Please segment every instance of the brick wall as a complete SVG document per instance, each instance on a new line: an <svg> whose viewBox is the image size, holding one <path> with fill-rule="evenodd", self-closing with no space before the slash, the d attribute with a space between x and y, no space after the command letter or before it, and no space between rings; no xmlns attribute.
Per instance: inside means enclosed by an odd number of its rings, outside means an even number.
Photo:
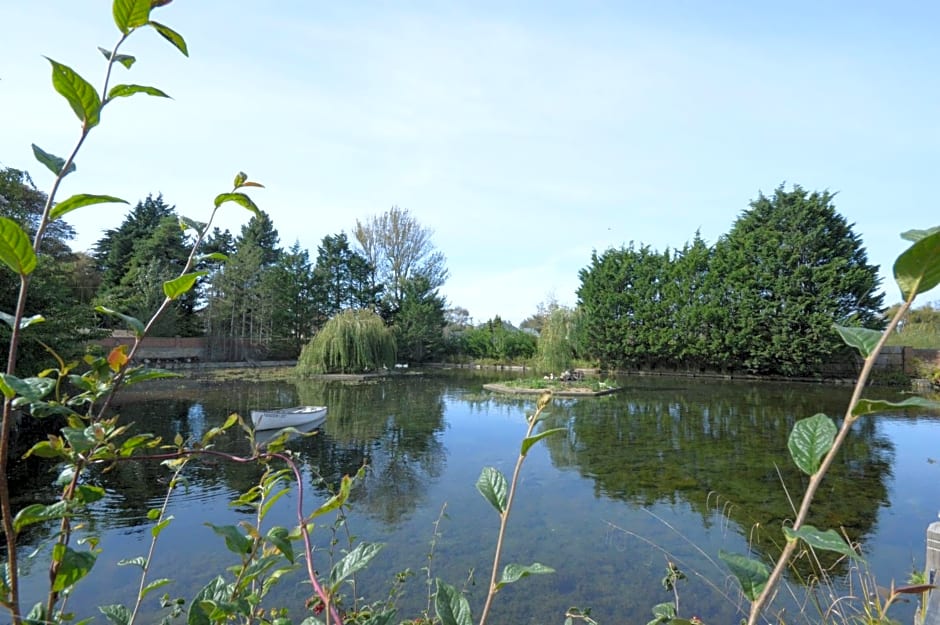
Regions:
<svg viewBox="0 0 940 625"><path fill-rule="evenodd" d="M205 361L207 352L206 339L202 337L147 337L143 341L136 358L143 360L194 360ZM133 339L129 337L112 336L94 342L108 351L119 345L127 345L129 349L133 344Z"/></svg>

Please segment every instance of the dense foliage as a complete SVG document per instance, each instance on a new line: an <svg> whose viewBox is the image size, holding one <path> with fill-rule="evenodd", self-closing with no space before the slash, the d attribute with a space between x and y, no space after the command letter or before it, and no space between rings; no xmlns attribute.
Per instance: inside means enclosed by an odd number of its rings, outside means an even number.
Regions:
<svg viewBox="0 0 940 625"><path fill-rule="evenodd" d="M770 198L761 194L735 223L729 234L718 242L710 268L712 284L720 285L716 294L719 304L718 326L723 329L721 351L730 366L760 373L778 373L793 375L812 373L844 344L831 328L834 322L872 328L882 327L882 296L878 291L877 267L869 264L861 241L844 218L835 211L832 194L825 192L808 192L796 185L790 192L780 186Z"/></svg>
<svg viewBox="0 0 940 625"><path fill-rule="evenodd" d="M74 231L66 222L58 221L47 228L41 244L41 252L36 269L31 276L30 295L26 316L42 315L46 321L34 325L25 333L19 346L18 369L24 371L41 370L55 362L43 345L55 345L63 357L72 358L83 352L87 340L102 335L95 330L97 323L92 309L87 305L92 294L97 288L97 275L88 256L71 252L68 243L74 236ZM12 168L0 169L0 216L8 218L18 224L30 237L34 237L48 196L37 190L26 173ZM0 311L8 316L15 311L19 290L19 281L10 272L0 272ZM10 326L0 322L0 345L9 345ZM0 362L5 367L8 355L4 348L0 353Z"/></svg>
<svg viewBox="0 0 940 625"><path fill-rule="evenodd" d="M504 363L517 363L526 361L535 355L537 347L537 337L533 332L517 329L497 316L474 327L468 327L451 337L451 348L455 353L465 355L471 358L497 361Z"/></svg>
<svg viewBox="0 0 940 625"><path fill-rule="evenodd" d="M398 350L398 360L407 363L420 363L434 360L439 361L444 353L445 301L423 275L406 281L400 308L395 317L394 329Z"/></svg>
<svg viewBox="0 0 940 625"><path fill-rule="evenodd" d="M366 373L380 371L394 366L396 353L395 337L392 331L377 314L371 311L348 309L333 317L302 350L296 368L299 375L306 375L330 373Z"/></svg>
<svg viewBox="0 0 940 625"><path fill-rule="evenodd" d="M575 343L573 335L575 331L575 313L567 308L559 307L552 311L543 327L537 344L536 365L537 370L544 373L557 374L570 369L575 356Z"/></svg>
<svg viewBox="0 0 940 625"><path fill-rule="evenodd" d="M832 327L835 322L864 327L879 327L883 323L876 267L869 264L860 240L843 217L835 211L830 193L809 193L796 185L791 191L779 187L771 198L761 194L737 220L730 232L709 249L699 237L675 252L657 252L646 246L629 246L592 255L591 264L580 272L581 284L578 295L584 318L585 343L591 357L608 366L627 368L703 368L768 374L807 375L818 373L822 364L840 350L842 344Z"/></svg>
<svg viewBox="0 0 940 625"><path fill-rule="evenodd" d="M151 28L186 55L186 41L167 25L151 20L151 12L170 0L114 0L112 15L120 36L112 51L101 48L108 70L100 93L71 68L51 60L54 85L81 122L81 134L66 159L33 147L36 158L56 176L37 221L0 216L0 264L19 283L12 313L2 317L10 332L6 370L0 379L4 405L0 433L0 516L5 544L0 602L12 625L73 622L78 616L68 611L68 599L81 589L104 549L94 527L84 523L83 508L114 494L95 482L95 471L154 463L168 470L165 494L146 515L150 543L144 555L120 562L133 576L126 602L99 606L100 612L114 625L132 625L146 618L139 611L146 597L172 580L148 578L160 534L173 520L168 507L188 463L200 458L257 466L261 475L234 500L238 524L209 525L234 565L207 562L216 576L198 590L176 600L165 593L158 603L167 611L162 623L176 622L185 606L190 625L270 623L288 625L294 621L287 606L271 606L266 600L273 585L295 567L304 570L310 599L296 607L306 623L387 625L397 618L394 591L376 611L360 603L355 577L380 551L380 544L361 542L345 530L343 509L356 478L346 475L327 500L308 512L302 495L308 480L284 445L287 431L262 447L239 415L188 438L178 431L171 443L151 434L136 434L109 408L121 387L171 374L135 364L136 351L161 317L212 272L197 268L196 255L221 204L235 203L255 214L236 242L231 265L214 273L249 285L261 295L234 302L236 290L222 289L212 296L229 299L231 332L251 340L275 337L271 269L281 260L276 231L244 189L261 186L238 172L229 191L217 195L208 223L183 222L197 234L177 276L162 281L163 298L146 321L99 305L98 312L121 320L135 337L131 348L117 347L104 358L87 357L80 368L59 358L56 366L29 378L17 375L16 361L24 334L45 319L25 312L43 257L57 261L56 251L45 246L45 236L67 211L120 199L79 193L53 206L59 183L74 170L74 158L112 100L136 94L167 97L153 86L109 83L116 64L129 69L136 59L117 50L137 30ZM940 229L905 233L914 244L895 262L895 275L904 300L884 334L855 326L838 326L839 335L862 355L865 363L840 426L823 413L796 422L788 442L791 459L808 480L795 515L781 528L787 540L772 568L746 555L719 552L750 605L748 625L764 622L779 581L797 550L825 550L856 559L858 554L835 529L819 529L806 523L813 499L847 437L861 417L892 410L939 407L916 397L898 403L860 399L880 348L918 295L940 284ZM498 515L494 555L478 625L485 625L495 595L506 586L532 575L554 572L540 562L501 565L510 514L527 452L544 437L568 433L565 427L545 428L542 420L553 395L544 392L526 419L527 426L510 478L494 467L484 467L475 487ZM305 350L311 369L357 371L388 364L395 348L392 332L376 312L345 310L329 321ZM636 333L668 326L669 321L635 319L689 291L668 271L672 258L641 249L607 267L609 276L636 290L613 300L607 311L626 317ZM29 418L58 414L67 424L37 441L26 455L45 459L57 470L52 499L44 492L26 506L12 497L8 473L15 410ZM473 625L466 592L432 575L427 567L428 607L419 622L447 625ZM29 526L54 523L49 544L33 551L31 565L45 567L47 587L21 588L22 556ZM442 313L433 275L397 275L395 313L400 314L408 297L418 303L415 317L429 300ZM768 279L755 288L738 287L722 291L723 303L747 305L742 294L756 293L770 303L787 290ZM771 244L759 238L752 246L745 224L737 244L729 242L728 258L772 258ZM240 456L216 450L212 440L239 424L251 443L250 455ZM293 527L269 526L266 516L276 502L295 488L296 518ZM507 338L529 334L511 331L497 318L488 324L489 341L503 359L512 357ZM345 533L349 549L330 549L327 558L313 547L309 533L319 526L331 534L334 547ZM680 606L677 600L653 606L654 623L675 622ZM630 348L662 349L669 346L662 336L629 336ZM866 275L861 249L838 267L845 273ZM133 261L133 246L128 263L121 266L158 281L159 264L149 268ZM865 324L864 302L855 298L846 310ZM173 243L162 216L152 226L165 244ZM584 611L571 607L565 617L595 623ZM809 289L816 274L791 265ZM302 255L295 254L292 267L309 267ZM317 519L338 510L333 526ZM741 267L731 262L716 267L729 272ZM792 239L783 237L776 244L787 250ZM119 287L123 280L111 275L108 285ZM143 293L130 290L117 303ZM898 596L892 584L887 604ZM671 568L670 585L680 578ZM834 601L841 614L841 596Z"/></svg>
<svg viewBox="0 0 940 625"><path fill-rule="evenodd" d="M144 318L159 305L164 296L161 286L163 282L177 276L187 260L191 243L182 230L174 207L167 204L161 194L156 197L150 196L138 203L117 228L107 230L95 245L94 254L101 277L101 284L95 299L96 303L138 318ZM194 336L202 334L203 329L196 315L197 289L179 297L151 330L153 336Z"/></svg>

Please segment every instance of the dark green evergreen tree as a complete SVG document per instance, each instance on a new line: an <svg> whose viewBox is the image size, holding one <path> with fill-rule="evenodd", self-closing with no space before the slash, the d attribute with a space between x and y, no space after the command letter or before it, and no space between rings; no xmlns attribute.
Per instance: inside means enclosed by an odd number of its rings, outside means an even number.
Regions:
<svg viewBox="0 0 940 625"><path fill-rule="evenodd" d="M315 290L314 296L318 307L318 327L341 311L348 309L365 309L377 312L379 305L382 286L376 286L372 279L374 271L368 260L361 254L351 249L345 233L324 236L318 250L318 256L314 270Z"/></svg>
<svg viewBox="0 0 940 625"><path fill-rule="evenodd" d="M268 281L272 283L272 292L275 302L273 309L274 340L279 347L278 351L286 358L296 358L303 346L310 340L318 326L316 322L318 315L315 293L316 281L307 250L301 248L298 241L291 248L283 253L277 263L271 267L267 274Z"/></svg>
<svg viewBox="0 0 940 625"><path fill-rule="evenodd" d="M275 311L278 303L276 295L282 287L272 275L272 269L280 259L282 251L278 246L279 236L268 215L262 212L261 217L255 217L241 228L241 232L234 245L235 249L219 271L213 276L207 293L208 303L206 319L211 357L215 359L248 360L264 358L270 353L280 332L275 326Z"/></svg>
<svg viewBox="0 0 940 625"><path fill-rule="evenodd" d="M190 251L190 241L181 228L173 206L166 204L161 194L155 198L150 194L144 201L139 202L118 228L109 230L95 245L95 257L102 275L102 282L96 298L96 303L146 321L164 300L163 283L180 275ZM193 290L178 298L151 330L151 336L194 336L202 333L202 325L195 314L199 290Z"/></svg>
<svg viewBox="0 0 940 625"><path fill-rule="evenodd" d="M421 363L440 358L444 351L445 301L436 290L431 288L428 279L422 276L406 282L399 312L394 326L399 360L410 363Z"/></svg>
<svg viewBox="0 0 940 625"><path fill-rule="evenodd" d="M719 298L714 320L721 331L722 354L727 367L754 372L795 376L816 374L823 363L844 347L832 326L837 323L876 328L881 326L882 295L878 291L877 267L869 264L861 241L845 218L835 211L832 194L826 191L810 193L796 185L788 192L781 184L770 198L761 194L736 221L731 230L716 246L709 278Z"/></svg>
<svg viewBox="0 0 940 625"><path fill-rule="evenodd" d="M83 304L89 301L88 289L93 288L99 277L86 255L73 253L67 243L74 237L74 229L61 219L52 222L46 230L40 250L36 270L31 274L26 316L42 315L45 321L31 325L23 334L18 353L17 370L25 377L56 363L41 344L54 346L63 358L70 359L81 353L86 342L101 335L96 329L96 319L91 307ZM36 189L27 173L16 169L0 168L0 215L18 223L30 237L34 237L47 199L44 193ZM0 311L11 316L15 311L20 282L17 276L4 267L0 271ZM5 369L7 363L10 328L6 323L0 323L0 364Z"/></svg>
<svg viewBox="0 0 940 625"><path fill-rule="evenodd" d="M164 219L176 220L175 210L163 200L162 193L155 198L149 194L144 201L138 203L125 218L118 228L105 231L104 236L95 243L93 255L98 263L98 268L102 275L102 288L109 288L119 284L135 253L135 247L139 242L149 238Z"/></svg>
<svg viewBox="0 0 940 625"><path fill-rule="evenodd" d="M678 367L698 370L708 368L714 361L709 350L710 342L719 330L710 321L710 311L714 305L708 290L708 277L712 251L697 231L692 241L685 244L682 249L674 252L671 265L671 285L668 291L666 314L671 321L673 342L671 346L673 359Z"/></svg>
<svg viewBox="0 0 940 625"><path fill-rule="evenodd" d="M591 358L597 360L604 366L623 368L633 368L649 363L652 356L651 347L656 341L652 334L658 321L659 290L662 266L655 254L646 246L636 249L632 243L618 250L612 248L599 256L593 252L590 266L580 272L581 284L577 293L584 316L582 328L583 336Z"/></svg>

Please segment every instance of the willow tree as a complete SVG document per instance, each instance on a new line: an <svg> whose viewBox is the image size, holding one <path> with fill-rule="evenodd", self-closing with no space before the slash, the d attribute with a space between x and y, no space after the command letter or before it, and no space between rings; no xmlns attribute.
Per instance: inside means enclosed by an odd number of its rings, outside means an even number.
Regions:
<svg viewBox="0 0 940 625"><path fill-rule="evenodd" d="M300 376L328 373L366 373L395 365L396 343L392 331L376 313L366 310L345 310L328 321L301 352L296 369Z"/></svg>
<svg viewBox="0 0 940 625"><path fill-rule="evenodd" d="M540 334L537 345L536 366L539 371L545 373L560 373L571 368L575 353L572 337L574 313L570 309L563 307L557 307L550 313L545 321Z"/></svg>

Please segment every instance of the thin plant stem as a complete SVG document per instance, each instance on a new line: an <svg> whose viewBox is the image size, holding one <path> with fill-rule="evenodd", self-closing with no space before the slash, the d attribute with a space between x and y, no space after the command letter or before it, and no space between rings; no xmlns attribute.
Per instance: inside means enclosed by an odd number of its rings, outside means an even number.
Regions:
<svg viewBox="0 0 940 625"><path fill-rule="evenodd" d="M429 550L427 557L427 566L425 566L427 590L427 607L424 615L426 619L430 617L434 593L433 589L432 568L432 563L436 547L436 544L439 537L439 526L446 512L447 505L446 501L442 506L439 514L433 525L433 532Z"/></svg>
<svg viewBox="0 0 940 625"><path fill-rule="evenodd" d="M804 525L817 490L858 417L853 412L867 383L879 353L898 323L913 303L916 293L912 293L908 299L901 305L887 326L871 353L866 357L849 402L840 428L829 451L824 457L817 471L811 476L792 527L794 532ZM788 540L776 562L762 591L751 604L747 625L756 625L763 610L768 604L798 544L797 540Z"/></svg>
<svg viewBox="0 0 940 625"><path fill-rule="evenodd" d="M500 515L500 523L488 591L480 619L479 625L485 625L486 620L494 598L497 592L497 578L504 539L517 484L526 455L521 452L517 459L512 476L507 496L505 508ZM530 438L544 407L548 405L551 399L551 392L549 391L540 395L536 410L528 422L525 438Z"/></svg>
<svg viewBox="0 0 940 625"><path fill-rule="evenodd" d="M158 535L152 535L152 536L146 559L143 565L140 582L137 595L132 613L128 621L127 625L133 625L139 612L144 596L144 591L148 574L154 557ZM181 463L175 470L169 482L168 489L161 506L157 524L165 518L171 496L175 488L180 475L186 463Z"/></svg>

